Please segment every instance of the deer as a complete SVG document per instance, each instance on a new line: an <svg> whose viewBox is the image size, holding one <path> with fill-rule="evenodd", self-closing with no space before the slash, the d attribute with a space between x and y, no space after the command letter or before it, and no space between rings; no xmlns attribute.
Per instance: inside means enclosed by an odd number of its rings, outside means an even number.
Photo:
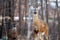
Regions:
<svg viewBox="0 0 60 40"><path fill-rule="evenodd" d="M10 16L4 16L6 17L2 17L3 21L4 19L7 24L5 25L7 25L6 29L8 30L6 31L7 33L8 40L17 40L18 36L17 29L18 28L11 25L13 25L12 20Z"/></svg>
<svg viewBox="0 0 60 40"><path fill-rule="evenodd" d="M32 24L34 29L35 27L34 32L34 40L36 40L36 37L38 37L37 40L44 40L44 37L42 36L45 36L46 40L48 40L48 24L41 19L41 17L39 20L39 15L38 11L39 13L38 8L36 8L36 11L32 13L33 17L33 21Z"/></svg>

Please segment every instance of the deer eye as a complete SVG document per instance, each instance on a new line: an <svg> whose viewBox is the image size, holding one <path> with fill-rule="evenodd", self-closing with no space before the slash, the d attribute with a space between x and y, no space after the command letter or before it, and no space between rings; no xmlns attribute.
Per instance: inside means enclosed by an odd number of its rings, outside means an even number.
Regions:
<svg viewBox="0 0 60 40"><path fill-rule="evenodd" d="M36 14L36 12L33 13Z"/></svg>

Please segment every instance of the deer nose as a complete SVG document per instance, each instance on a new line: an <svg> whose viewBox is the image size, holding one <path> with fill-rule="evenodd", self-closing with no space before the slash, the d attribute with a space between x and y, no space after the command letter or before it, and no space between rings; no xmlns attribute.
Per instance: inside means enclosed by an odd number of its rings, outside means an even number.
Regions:
<svg viewBox="0 0 60 40"><path fill-rule="evenodd" d="M36 12L33 13L36 14Z"/></svg>

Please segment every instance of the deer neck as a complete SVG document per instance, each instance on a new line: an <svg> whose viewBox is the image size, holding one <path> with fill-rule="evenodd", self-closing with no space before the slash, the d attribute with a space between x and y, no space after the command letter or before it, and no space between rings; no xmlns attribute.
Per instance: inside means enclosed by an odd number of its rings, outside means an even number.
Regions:
<svg viewBox="0 0 60 40"><path fill-rule="evenodd" d="M39 20L38 16L34 16L36 17L33 17L33 21L35 22L39 21Z"/></svg>

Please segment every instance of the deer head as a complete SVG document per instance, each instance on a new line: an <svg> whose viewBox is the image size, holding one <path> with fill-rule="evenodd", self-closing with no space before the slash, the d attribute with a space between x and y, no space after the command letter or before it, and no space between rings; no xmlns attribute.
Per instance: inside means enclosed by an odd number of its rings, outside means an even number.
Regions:
<svg viewBox="0 0 60 40"><path fill-rule="evenodd" d="M33 19L34 17L38 18L39 14L40 7L34 9L32 15L33 13Z"/></svg>

